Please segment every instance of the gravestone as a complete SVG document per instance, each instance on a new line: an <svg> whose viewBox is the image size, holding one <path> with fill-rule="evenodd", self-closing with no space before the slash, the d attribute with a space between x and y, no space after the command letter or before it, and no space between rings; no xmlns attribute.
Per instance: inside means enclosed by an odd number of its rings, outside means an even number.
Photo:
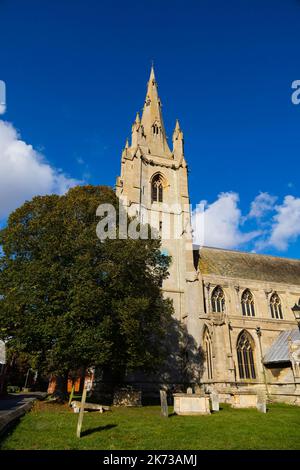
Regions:
<svg viewBox="0 0 300 470"><path fill-rule="evenodd" d="M167 417L168 417L168 411L167 396L166 391L162 390L160 390L160 396L161 408L161 412L162 416Z"/></svg>
<svg viewBox="0 0 300 470"><path fill-rule="evenodd" d="M262 413L266 413L267 412L266 405L266 399L265 395L261 394L258 394L257 397L257 410Z"/></svg>
<svg viewBox="0 0 300 470"><path fill-rule="evenodd" d="M193 394L193 391L191 387L188 387L187 390L187 394Z"/></svg>
<svg viewBox="0 0 300 470"><path fill-rule="evenodd" d="M212 411L219 411L219 397L218 393L214 392L212 392L210 396L211 397L211 401Z"/></svg>

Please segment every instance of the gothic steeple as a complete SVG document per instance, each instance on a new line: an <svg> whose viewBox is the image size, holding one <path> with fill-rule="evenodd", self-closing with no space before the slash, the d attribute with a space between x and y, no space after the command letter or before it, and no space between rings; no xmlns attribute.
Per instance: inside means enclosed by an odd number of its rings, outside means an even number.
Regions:
<svg viewBox="0 0 300 470"><path fill-rule="evenodd" d="M155 77L153 65L152 64L149 80L147 86L147 90L141 122L142 129L144 137L144 141L143 145L148 146L152 155L166 156L170 157L171 153L168 146L167 139L162 116L162 106L158 94L157 83Z"/></svg>

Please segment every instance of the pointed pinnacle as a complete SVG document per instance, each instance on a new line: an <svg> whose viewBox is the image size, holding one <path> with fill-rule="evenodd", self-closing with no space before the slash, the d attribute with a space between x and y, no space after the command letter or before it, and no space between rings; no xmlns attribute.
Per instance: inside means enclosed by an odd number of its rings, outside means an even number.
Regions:
<svg viewBox="0 0 300 470"><path fill-rule="evenodd" d="M153 81L154 80L155 82L155 76L154 69L153 60L152 62L150 76L149 81Z"/></svg>
<svg viewBox="0 0 300 470"><path fill-rule="evenodd" d="M179 120L177 119L176 118L175 131L180 131L181 130L180 127Z"/></svg>

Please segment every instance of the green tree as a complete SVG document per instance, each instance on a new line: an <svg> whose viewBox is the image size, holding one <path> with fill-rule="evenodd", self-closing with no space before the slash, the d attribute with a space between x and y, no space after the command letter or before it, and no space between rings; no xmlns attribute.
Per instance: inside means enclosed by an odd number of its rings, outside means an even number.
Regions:
<svg viewBox="0 0 300 470"><path fill-rule="evenodd" d="M53 195L34 198L13 212L9 217L7 227L0 232L0 241L3 251L0 261L0 337L7 341L7 347L17 353L26 353L31 359L32 365L42 373L52 374L66 378L69 371L82 367L101 366L117 382L121 381L126 372L135 370L154 371L166 356L165 336L172 313L172 306L169 300L162 298L161 283L167 275L170 258L161 254L159 240L130 240L108 239L103 242L96 237L96 227L100 219L96 215L96 210L100 203L110 203L118 210L119 200L110 188L101 186L85 186L72 189L64 196Z"/></svg>

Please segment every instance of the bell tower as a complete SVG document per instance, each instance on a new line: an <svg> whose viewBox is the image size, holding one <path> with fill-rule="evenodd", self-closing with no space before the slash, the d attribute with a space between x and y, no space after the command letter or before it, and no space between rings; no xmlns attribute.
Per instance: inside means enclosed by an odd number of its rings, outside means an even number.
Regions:
<svg viewBox="0 0 300 470"><path fill-rule="evenodd" d="M172 262L169 269L170 275L164 282L163 288L165 295L173 300L176 319L185 324L198 343L200 338L200 327L199 320L202 291L194 265L190 208L189 201L187 165L184 153L184 136L177 119L172 140L173 145L171 150L168 143L162 115L162 106L158 93L158 89L153 66L152 66L148 83L142 116L138 112L132 127L131 142L126 141L121 158L121 174L116 183L116 193L125 206L129 215L138 217L141 223L148 223L157 230L162 240L162 250L172 257Z"/></svg>

